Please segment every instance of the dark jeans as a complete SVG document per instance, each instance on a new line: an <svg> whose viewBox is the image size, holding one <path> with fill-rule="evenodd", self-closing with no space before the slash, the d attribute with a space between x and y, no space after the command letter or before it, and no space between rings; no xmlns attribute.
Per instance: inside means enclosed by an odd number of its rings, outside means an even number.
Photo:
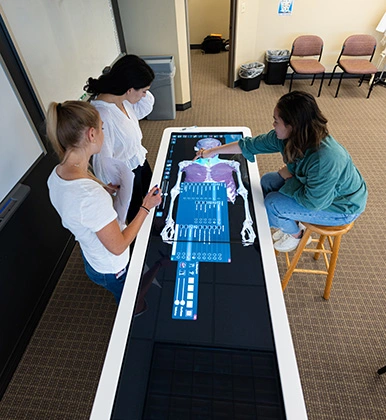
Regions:
<svg viewBox="0 0 386 420"><path fill-rule="evenodd" d="M146 159L143 166L139 166L133 170L134 175L134 179L132 196L126 219L128 224L134 219L138 212L141 205L142 205L143 199L149 191L150 183L152 176L152 171L149 164Z"/></svg>
<svg viewBox="0 0 386 420"><path fill-rule="evenodd" d="M120 300L125 282L126 277L127 273L127 267L118 274L105 274L95 271L88 262L82 253L86 273L89 278L95 283L105 288L111 292L114 296L118 305ZM118 279L117 275L119 275Z"/></svg>

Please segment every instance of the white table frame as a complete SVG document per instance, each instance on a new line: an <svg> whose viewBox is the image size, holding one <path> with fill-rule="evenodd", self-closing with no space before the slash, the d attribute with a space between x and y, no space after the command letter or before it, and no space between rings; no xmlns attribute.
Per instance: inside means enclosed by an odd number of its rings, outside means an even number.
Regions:
<svg viewBox="0 0 386 420"><path fill-rule="evenodd" d="M307 419L306 409L285 306L278 269L271 238L271 234L265 209L257 163L248 162L248 167L260 246L275 344L286 416L288 420L300 420ZM125 350L128 338L142 271L142 264L137 262L143 261L150 235L154 212L154 208L145 221L137 238L131 260L135 262L130 264L120 304L118 308L90 418L92 420L106 420L111 418L113 406ZM250 128L244 127L172 127L164 130L153 174L151 186L160 183L162 176L171 133L178 132L184 133L221 132L233 133L242 132L244 136L251 136ZM192 158L195 153L192 149Z"/></svg>

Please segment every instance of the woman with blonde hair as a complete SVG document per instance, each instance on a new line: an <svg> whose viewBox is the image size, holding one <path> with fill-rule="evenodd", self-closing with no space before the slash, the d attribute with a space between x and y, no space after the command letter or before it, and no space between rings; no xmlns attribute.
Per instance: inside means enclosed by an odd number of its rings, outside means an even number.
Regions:
<svg viewBox="0 0 386 420"><path fill-rule="evenodd" d="M161 195L157 187L152 188L144 198L142 204L132 222L127 226L118 222L111 195L107 192L105 186L89 171L89 162L91 157L100 151L104 140L103 125L98 112L93 106L86 102L78 101L67 101L62 104L51 103L48 110L47 119L47 135L60 159L60 163L55 167L48 179L49 194L52 203L62 219L62 224L73 233L80 246L87 274L91 280L112 292L117 302L119 302L127 272L130 256L129 246L133 242L150 210L161 203Z"/></svg>

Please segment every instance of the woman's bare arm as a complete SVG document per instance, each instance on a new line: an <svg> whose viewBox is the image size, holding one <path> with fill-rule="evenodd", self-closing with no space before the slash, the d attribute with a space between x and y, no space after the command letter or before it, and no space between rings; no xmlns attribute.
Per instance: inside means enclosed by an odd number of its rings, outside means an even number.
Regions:
<svg viewBox="0 0 386 420"><path fill-rule="evenodd" d="M150 209L160 204L162 200L161 193L158 187L153 187L146 196L143 201L143 207L141 207L132 222L121 232L117 219L111 222L96 233L98 238L106 248L109 251L115 255L120 255L129 247L137 235Z"/></svg>

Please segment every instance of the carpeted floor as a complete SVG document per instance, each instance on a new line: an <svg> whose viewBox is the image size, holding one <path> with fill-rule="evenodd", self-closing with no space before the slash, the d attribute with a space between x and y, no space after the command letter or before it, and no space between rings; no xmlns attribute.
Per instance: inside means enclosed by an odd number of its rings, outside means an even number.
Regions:
<svg viewBox="0 0 386 420"><path fill-rule="evenodd" d="M328 119L331 134L348 149L367 182L369 190L368 207L350 232L343 239L330 300L325 302L321 297L324 286L324 277L295 273L285 292L285 298L309 419L318 420L386 419L386 375L378 377L376 370L386 364L386 236L385 205L386 189L384 160L386 155L386 89L380 85L375 88L370 99L366 99L368 83L358 89L356 79L343 80L338 99L334 97L337 80L329 88L325 82L321 97L316 99ZM78 247L76 246L42 319L0 405L0 420L87 419L90 413L116 309L112 295L89 281L84 273ZM154 164L163 129L170 126L249 126L254 134L267 131L272 127L272 112L277 99L288 90L288 86L260 84L260 88L250 92L226 88L227 52L216 55L202 55L200 51L192 50L192 108L178 113L175 121L141 121L150 164ZM277 155L258 156L259 169L261 173L275 169L282 163ZM316 94L319 82L309 87L310 80L295 80L293 88ZM284 272L284 257L280 256L278 262L280 273Z"/></svg>

